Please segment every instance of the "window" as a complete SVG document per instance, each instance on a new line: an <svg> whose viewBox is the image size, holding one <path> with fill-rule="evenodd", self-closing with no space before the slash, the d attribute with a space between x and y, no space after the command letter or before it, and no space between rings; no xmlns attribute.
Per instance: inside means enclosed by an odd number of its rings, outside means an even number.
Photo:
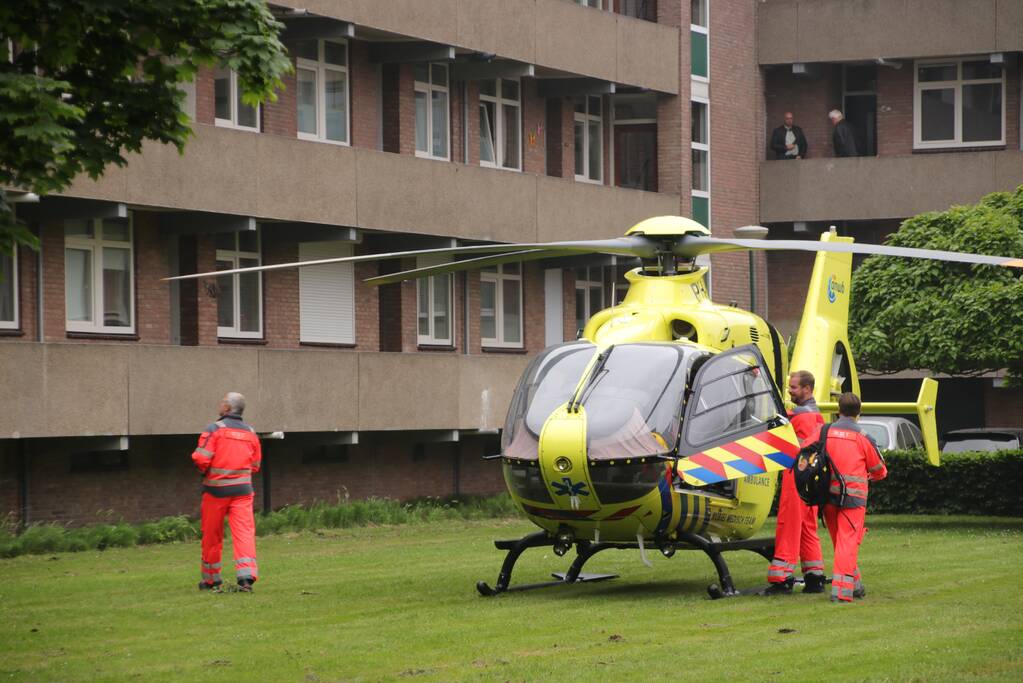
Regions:
<svg viewBox="0 0 1023 683"><path fill-rule="evenodd" d="M598 95L575 98L574 128L575 142L575 180L602 182L603 159L602 148L603 127L602 122L601 99Z"/></svg>
<svg viewBox="0 0 1023 683"><path fill-rule="evenodd" d="M577 335L581 332L590 318L605 307L605 294L608 289L603 266L576 269L575 299L576 303L576 325Z"/></svg>
<svg viewBox="0 0 1023 683"><path fill-rule="evenodd" d="M296 58L296 84L298 138L318 140L347 144L349 140L347 43L322 40L301 40L292 45L292 51Z"/></svg>
<svg viewBox="0 0 1023 683"><path fill-rule="evenodd" d="M522 283L521 264L514 263L483 268L481 273L480 308L480 332L483 346L521 348L523 344L522 313Z"/></svg>
<svg viewBox="0 0 1023 683"><path fill-rule="evenodd" d="M918 149L957 147L996 146L1005 144L1005 125L1004 70L1002 64L995 64L986 59L975 60L917 61L915 67L914 147Z"/></svg>
<svg viewBox="0 0 1023 683"><path fill-rule="evenodd" d="M259 130L259 107L253 107L243 103L236 72L225 67L219 67L214 70L215 88L215 125L257 131Z"/></svg>
<svg viewBox="0 0 1023 683"><path fill-rule="evenodd" d="M709 102L693 100L691 106L692 141L691 143L692 167L691 171L692 185L693 218L705 226L709 228L710 171Z"/></svg>
<svg viewBox="0 0 1023 683"><path fill-rule="evenodd" d="M709 35L708 0L691 0L691 73L694 78L706 80L709 75L709 47L708 43Z"/></svg>
<svg viewBox="0 0 1023 683"><path fill-rule="evenodd" d="M599 9L603 9L604 4L604 0L575 0L577 4L582 6L591 7Z"/></svg>
<svg viewBox="0 0 1023 683"><path fill-rule="evenodd" d="M447 160L449 156L449 99L448 66L441 64L416 64L414 71L415 83L416 147L416 155Z"/></svg>
<svg viewBox="0 0 1023 683"><path fill-rule="evenodd" d="M354 267L353 263L333 263L299 269L300 341L308 343L339 344L355 344ZM331 242L299 243L299 261L309 261L352 256L352 246L348 242Z"/></svg>
<svg viewBox="0 0 1023 683"><path fill-rule="evenodd" d="M613 101L613 114L615 185L622 187L651 191L657 191L657 134L656 115L657 101L655 96L617 95Z"/></svg>
<svg viewBox="0 0 1023 683"><path fill-rule="evenodd" d="M479 106L480 126L480 162L484 166L521 170L521 121L520 84L518 80L498 79L480 81L480 102Z"/></svg>
<svg viewBox="0 0 1023 683"><path fill-rule="evenodd" d="M0 252L0 329L17 329L19 325L18 311L17 246L13 246L11 255Z"/></svg>
<svg viewBox="0 0 1023 683"><path fill-rule="evenodd" d="M131 222L127 219L92 219L88 220L69 220L65 222L65 278L66 330L75 332L130 333L134 332L133 307L133 263Z"/></svg>
<svg viewBox="0 0 1023 683"><path fill-rule="evenodd" d="M261 312L261 272L221 276L217 277L218 337L257 338L262 337ZM217 234L216 242L216 271L261 266L259 230Z"/></svg>
<svg viewBox="0 0 1023 683"><path fill-rule="evenodd" d="M417 280L417 300L418 344L453 345L453 274L443 274ZM417 258L417 268L440 265L449 259L442 256L422 256Z"/></svg>
<svg viewBox="0 0 1023 683"><path fill-rule="evenodd" d="M653 22L657 22L657 0L616 0L615 7L620 14Z"/></svg>

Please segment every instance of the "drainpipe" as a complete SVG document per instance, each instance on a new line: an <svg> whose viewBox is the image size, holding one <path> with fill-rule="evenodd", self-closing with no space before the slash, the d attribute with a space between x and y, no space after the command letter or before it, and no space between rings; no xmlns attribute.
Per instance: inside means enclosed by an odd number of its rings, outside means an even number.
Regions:
<svg viewBox="0 0 1023 683"><path fill-rule="evenodd" d="M43 225L39 223L37 229L39 240L39 248L37 252L36 275L36 297L37 295L36 309L37 341L41 342L45 341L44 325L44 307L43 284Z"/></svg>
<svg viewBox="0 0 1023 683"><path fill-rule="evenodd" d="M19 514L18 528L19 532L23 531L27 528L28 522L28 512L29 508L28 499L28 452L27 441L23 438L19 440L19 450L16 464L18 484Z"/></svg>

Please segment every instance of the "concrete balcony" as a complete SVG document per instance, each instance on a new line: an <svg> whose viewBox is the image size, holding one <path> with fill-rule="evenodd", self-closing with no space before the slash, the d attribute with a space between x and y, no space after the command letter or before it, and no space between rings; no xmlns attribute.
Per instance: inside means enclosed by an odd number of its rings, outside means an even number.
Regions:
<svg viewBox="0 0 1023 683"><path fill-rule="evenodd" d="M317 15L334 18L415 40L426 40L517 60L570 75L587 76L625 85L646 87L661 92L677 94L679 90L679 32L677 28L583 7L566 0L391 0L273 0L275 5L305 9Z"/></svg>
<svg viewBox="0 0 1023 683"><path fill-rule="evenodd" d="M98 182L81 177L65 195L122 202L137 206L205 211L276 220L299 221L389 231L411 232L480 240L523 241L621 236L632 224L653 215L676 214L679 210L679 196L580 183L570 180L480 167L201 125L197 125L182 157L173 147L151 143L124 168L110 167Z"/></svg>
<svg viewBox="0 0 1023 683"><path fill-rule="evenodd" d="M877 0L851 2L847 0L770 0L758 4L758 53L761 64L785 64L797 62L828 62L884 58L937 57L1023 50L1023 3L1016 0Z"/></svg>
<svg viewBox="0 0 1023 683"><path fill-rule="evenodd" d="M138 346L106 344L48 344L15 342L0 344L0 395L10 397L0 415L0 439L75 436L185 434L197 432L214 417L215 404L227 389L241 391L249 400L246 418L261 432L493 429L502 427L510 396L529 358L517 355L485 356L371 353L305 349L298 351L258 349Z"/></svg>
<svg viewBox="0 0 1023 683"><path fill-rule="evenodd" d="M950 205L975 203L984 195L993 191L1013 189L1023 182L1023 151L993 151L910 155L906 156L815 159L799 161L765 161L760 164L760 204L761 222L779 222L826 220L858 220L904 218L923 212L947 209Z"/></svg>

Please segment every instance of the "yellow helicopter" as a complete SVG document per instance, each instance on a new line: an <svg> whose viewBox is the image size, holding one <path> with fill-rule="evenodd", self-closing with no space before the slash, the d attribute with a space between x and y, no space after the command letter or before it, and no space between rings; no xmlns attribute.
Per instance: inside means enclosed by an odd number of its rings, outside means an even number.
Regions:
<svg viewBox="0 0 1023 683"><path fill-rule="evenodd" d="M484 595L616 577L581 573L590 557L606 549L638 549L645 563L647 548L671 557L679 549L703 550L713 562L719 581L708 589L713 598L737 594L722 552L748 549L771 560L774 539L752 538L765 522L775 494L779 472L791 466L801 446L789 422L780 390L788 377L789 350L775 328L755 314L711 301L705 282L706 269L695 264L700 254L744 250L797 250L818 252L790 366L817 376L815 398L823 413L838 412L832 397L843 391L860 391L847 331L853 253L875 254L1023 268L1021 259L853 243L831 231L818 241L762 239L767 229L749 226L734 239L715 238L699 223L682 217L664 216L643 220L617 239L547 243L486 245L368 255L177 276L182 279L333 263L390 259L424 254L485 255L368 279L368 283L383 284L506 263L591 252L638 257L643 265L625 274L630 287L623 301L592 316L578 340L549 347L536 356L526 369L511 400L499 454L509 492L520 510L541 529L518 540L494 542L507 553L495 587L480 581L476 588ZM550 582L511 586L511 573L521 553L533 547L551 547L559 557L575 547L577 554L568 570ZM864 403L864 413L915 413L919 418L930 463L939 464L934 410L938 383L924 379L917 403Z"/></svg>

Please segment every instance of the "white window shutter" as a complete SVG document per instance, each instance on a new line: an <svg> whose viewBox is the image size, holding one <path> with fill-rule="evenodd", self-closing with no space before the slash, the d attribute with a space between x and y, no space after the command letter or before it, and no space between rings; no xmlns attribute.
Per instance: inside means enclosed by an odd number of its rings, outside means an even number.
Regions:
<svg viewBox="0 0 1023 683"><path fill-rule="evenodd" d="M347 344L355 344L354 279L354 265L350 263L340 263L300 268L300 338L301 342ZM303 261L352 256L352 244L345 242L311 242L299 244L299 259Z"/></svg>

